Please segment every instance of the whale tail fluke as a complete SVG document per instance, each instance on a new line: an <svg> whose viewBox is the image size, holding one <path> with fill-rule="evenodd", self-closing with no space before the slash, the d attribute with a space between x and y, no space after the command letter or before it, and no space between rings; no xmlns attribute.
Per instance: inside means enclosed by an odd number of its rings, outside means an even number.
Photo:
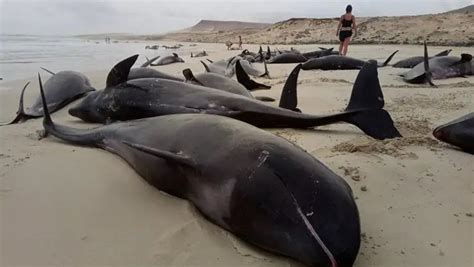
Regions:
<svg viewBox="0 0 474 267"><path fill-rule="evenodd" d="M361 129L366 134L377 139L382 139L400 137L401 135L394 125L393 121L389 113L383 109L384 105L384 100L378 77L377 67L377 63L372 60L365 64L361 71L360 71L354 84L351 96L348 104L346 108L346 112L354 111L355 112L343 120L354 125Z"/></svg>
<svg viewBox="0 0 474 267"><path fill-rule="evenodd" d="M30 118L30 116L24 112L24 94L26 89L30 83L31 82L27 82L23 88L21 92L19 103L19 106L15 117L11 122L7 123L1 123L0 126L2 126L19 123L19 122L24 121Z"/></svg>

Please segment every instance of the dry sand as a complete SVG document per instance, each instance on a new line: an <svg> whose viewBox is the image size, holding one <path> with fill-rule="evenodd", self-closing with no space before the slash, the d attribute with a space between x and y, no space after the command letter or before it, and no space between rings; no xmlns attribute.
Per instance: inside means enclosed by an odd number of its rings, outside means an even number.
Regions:
<svg viewBox="0 0 474 267"><path fill-rule="evenodd" d="M161 192L146 183L119 157L103 150L71 145L52 137L38 140L36 131L42 129L41 120L31 120L25 123L0 128L1 141L0 164L0 266L42 265L47 266L83 265L162 266L302 266L294 261L268 253L250 246L205 220L189 203ZM387 67L379 70L379 76L385 96L386 108L392 115L405 138L385 141L375 141L365 136L355 127L344 124L332 125L311 130L275 129L270 131L298 144L348 181L353 189L360 212L363 240L356 266L473 266L474 213L473 156L436 141L430 135L431 130L437 125L474 110L474 77L437 81L441 86L437 89L421 86L407 85L396 75L404 70ZM357 71L309 71L301 73L299 85L299 107L306 113L323 114L341 110L347 102ZM383 59L396 49L401 49L395 60L420 54L421 48L417 46L364 46L350 46L349 54L354 57ZM25 80L0 83L1 121L11 119L16 110L19 91ZM278 98L286 78L295 64L283 65L268 65L273 79L258 79L273 85L272 90L255 93ZM211 59L229 58L237 51L226 51L223 44L200 44L192 49L209 51ZM187 63L155 67L178 76L185 65L196 72L203 71L198 59L184 56ZM79 127L92 127L68 115L66 108L53 115L55 121ZM87 73L96 88L103 88L108 66L104 66L104 72ZM32 74L27 104L31 104L38 91L38 84ZM453 56L464 52L474 54L474 48L454 48ZM313 50L317 45L295 47L302 50ZM444 49L440 47L432 47L432 54ZM255 51L257 46L248 46Z"/></svg>

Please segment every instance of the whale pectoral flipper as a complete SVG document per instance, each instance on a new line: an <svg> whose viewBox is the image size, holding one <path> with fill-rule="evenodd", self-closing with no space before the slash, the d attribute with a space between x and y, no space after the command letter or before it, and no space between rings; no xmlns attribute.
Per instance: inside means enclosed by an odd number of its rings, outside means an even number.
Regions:
<svg viewBox="0 0 474 267"><path fill-rule="evenodd" d="M147 57L145 57L147 61L139 67L147 67L149 66L161 56L155 56L157 57L152 57L154 58L150 59Z"/></svg>
<svg viewBox="0 0 474 267"><path fill-rule="evenodd" d="M55 75L55 73L45 68L41 67L40 68L49 73L52 75Z"/></svg>
<svg viewBox="0 0 474 267"><path fill-rule="evenodd" d="M158 149L138 144L133 143L123 140L122 143L140 151L145 153L165 159L178 164L183 165L194 168L196 165L194 161L188 156L178 152L172 152Z"/></svg>
<svg viewBox="0 0 474 267"><path fill-rule="evenodd" d="M424 61L425 77L426 81L431 85L429 86L437 87L432 81L432 74L430 70L429 63L429 59L427 45L425 40L424 42Z"/></svg>
<svg viewBox="0 0 474 267"><path fill-rule="evenodd" d="M244 70L241 65L240 60L237 60L236 64L235 65L235 70L238 82L244 86L247 90L251 91L259 89L269 89L272 87L267 85L256 82L250 78L246 72Z"/></svg>
<svg viewBox="0 0 474 267"><path fill-rule="evenodd" d="M265 102L274 102L277 101L273 98L265 96L255 96L255 99Z"/></svg>
<svg viewBox="0 0 474 267"><path fill-rule="evenodd" d="M387 66L390 61L391 61L395 54L399 52L399 50L397 50L391 54L385 61L382 65L383 66Z"/></svg>
<svg viewBox="0 0 474 267"><path fill-rule="evenodd" d="M268 77L266 78L271 79L268 69L266 61L265 60L263 61L264 67L264 74L260 75L260 77Z"/></svg>
<svg viewBox="0 0 474 267"><path fill-rule="evenodd" d="M206 71L207 72L211 72L208 66L204 61L200 60L200 61L204 67Z"/></svg>

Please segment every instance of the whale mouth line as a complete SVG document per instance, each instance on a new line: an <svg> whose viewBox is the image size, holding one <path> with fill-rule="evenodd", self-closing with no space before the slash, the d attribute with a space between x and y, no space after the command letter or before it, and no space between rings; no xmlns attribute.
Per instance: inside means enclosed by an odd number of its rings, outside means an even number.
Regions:
<svg viewBox="0 0 474 267"><path fill-rule="evenodd" d="M329 259L331 263L331 267L338 267L338 265L333 255L318 234L307 218L307 215L305 215L292 192L291 192L282 178L278 173L274 172L275 176L279 178L280 181L287 190L300 217L303 221L307 229L311 235L316 241ZM312 216L311 212L308 216Z"/></svg>

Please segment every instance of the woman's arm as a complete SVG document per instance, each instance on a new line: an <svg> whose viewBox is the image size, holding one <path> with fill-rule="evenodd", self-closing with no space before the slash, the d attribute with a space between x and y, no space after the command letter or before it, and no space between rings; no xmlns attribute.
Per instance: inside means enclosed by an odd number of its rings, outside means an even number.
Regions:
<svg viewBox="0 0 474 267"><path fill-rule="evenodd" d="M354 15L352 19L353 21L352 29L354 30L354 38L357 34L357 27L355 17Z"/></svg>
<svg viewBox="0 0 474 267"><path fill-rule="evenodd" d="M342 22L343 16L341 16L337 29L336 34L337 37L339 34L340 29L342 25Z"/></svg>

